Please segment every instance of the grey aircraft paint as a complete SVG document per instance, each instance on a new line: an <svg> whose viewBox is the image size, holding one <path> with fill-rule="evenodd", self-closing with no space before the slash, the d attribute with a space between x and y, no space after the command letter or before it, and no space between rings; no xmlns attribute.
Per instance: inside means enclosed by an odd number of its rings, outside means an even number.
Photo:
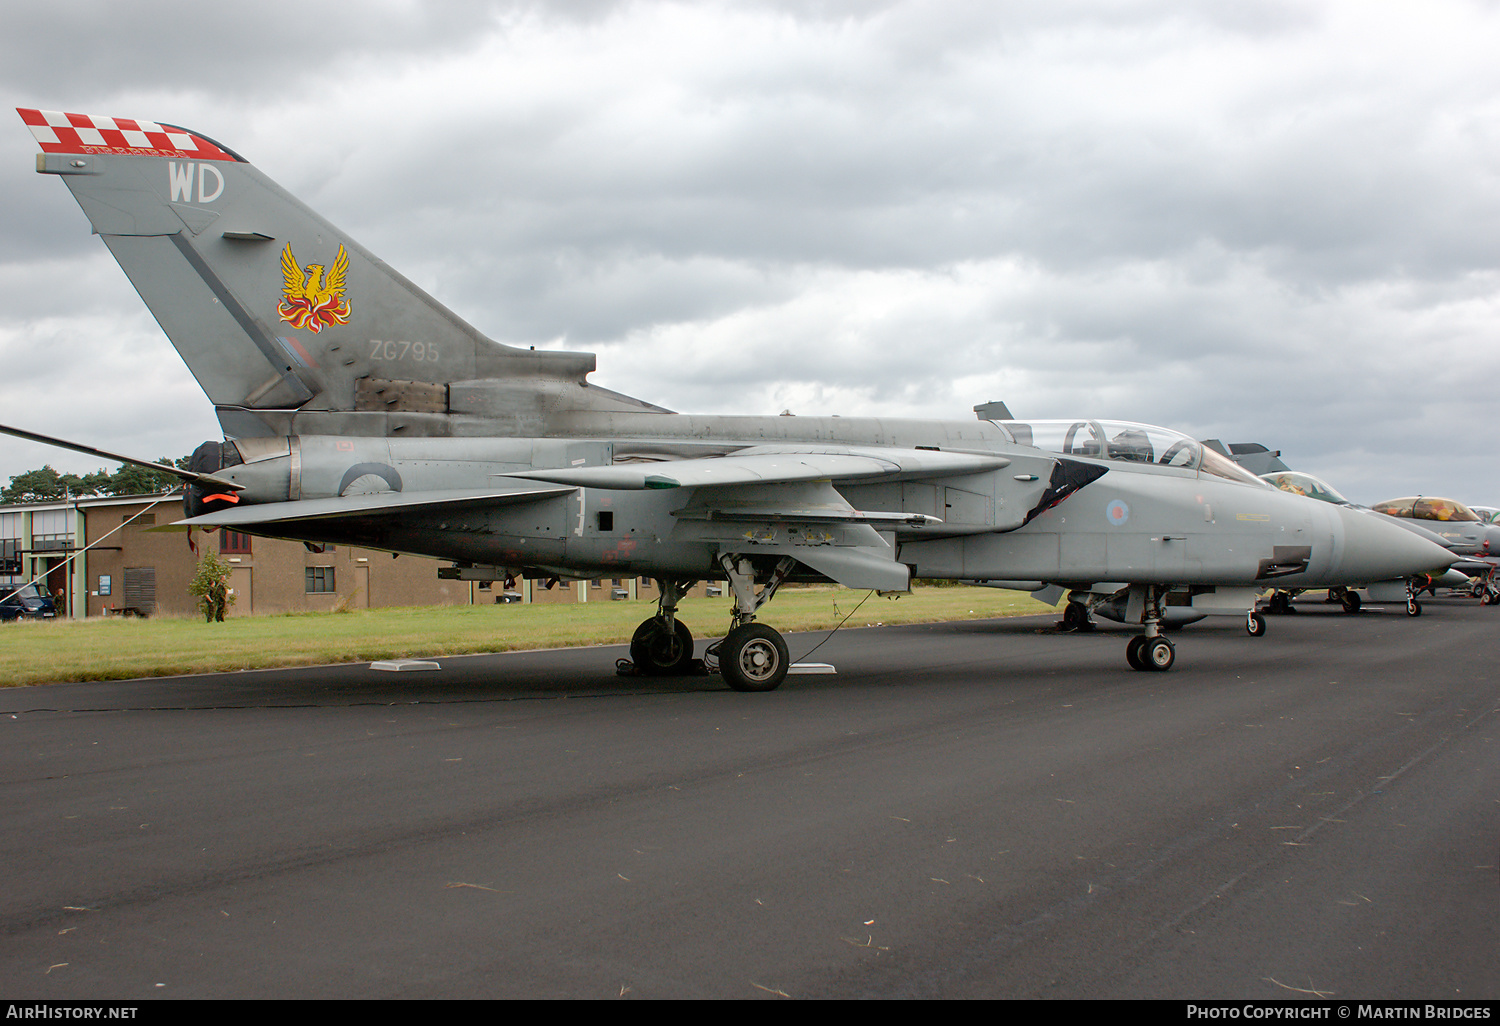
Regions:
<svg viewBox="0 0 1500 1026"><path fill-rule="evenodd" d="M830 580L854 588L904 591L915 576L982 582L1044 582L1089 594L1122 596L1129 621L1144 624L1126 654L1137 669L1167 669L1175 654L1159 630L1169 593L1216 611L1245 607L1245 597L1268 585L1327 586L1409 574L1440 563L1447 553L1393 526L1269 488L1184 435L1148 426L863 418L686 416L589 384L593 355L522 350L486 338L226 148L197 133L158 123L21 109L41 149L36 170L62 179L212 401L227 439L202 445L187 473L189 524L228 527L282 538L355 544L451 559L460 578L651 576L662 582L662 606L636 633L631 656L642 672L682 672L692 657L691 639L673 614L686 584L708 578L728 580L735 599L732 628L717 651L725 680L739 690L771 690L787 673L786 643L754 616L785 580Z"/></svg>

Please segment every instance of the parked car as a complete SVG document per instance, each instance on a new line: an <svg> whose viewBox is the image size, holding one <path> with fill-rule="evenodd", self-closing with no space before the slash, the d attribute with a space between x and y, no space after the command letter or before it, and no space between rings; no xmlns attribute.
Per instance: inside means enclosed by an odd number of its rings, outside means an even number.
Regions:
<svg viewBox="0 0 1500 1026"><path fill-rule="evenodd" d="M23 618L30 619L50 619L56 616L55 602L35 583L21 586L0 584L0 623Z"/></svg>

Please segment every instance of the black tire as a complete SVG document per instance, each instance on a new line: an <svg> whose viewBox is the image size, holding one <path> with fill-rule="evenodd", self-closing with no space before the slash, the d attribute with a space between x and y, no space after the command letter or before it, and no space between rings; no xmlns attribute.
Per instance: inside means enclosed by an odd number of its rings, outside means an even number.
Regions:
<svg viewBox="0 0 1500 1026"><path fill-rule="evenodd" d="M1253 637L1259 637L1265 635L1267 628L1267 623L1264 616L1258 612L1251 612L1247 617L1246 625L1247 633Z"/></svg>
<svg viewBox="0 0 1500 1026"><path fill-rule="evenodd" d="M674 629L670 634L661 622L654 618L643 621L635 631L630 644L630 657L639 672L648 675L677 675L685 672L693 657L693 640L690 630L679 620L674 620Z"/></svg>
<svg viewBox="0 0 1500 1026"><path fill-rule="evenodd" d="M1132 638L1127 645L1126 654L1127 662L1133 670L1144 671L1148 668L1141 655L1141 650L1148 640L1144 635L1139 635Z"/></svg>
<svg viewBox="0 0 1500 1026"><path fill-rule="evenodd" d="M1139 655L1146 669L1153 671L1162 672L1169 670L1175 661L1175 648L1168 639L1159 636L1149 640L1140 650Z"/></svg>
<svg viewBox="0 0 1500 1026"><path fill-rule="evenodd" d="M1413 617L1422 615L1422 607L1420 602L1414 598L1408 602L1407 615Z"/></svg>
<svg viewBox="0 0 1500 1026"><path fill-rule="evenodd" d="M744 692L768 692L777 688L786 677L790 663L788 648L778 631L763 624L749 623L731 630L720 645L718 652L720 672L726 683L734 690Z"/></svg>
<svg viewBox="0 0 1500 1026"><path fill-rule="evenodd" d="M1063 631L1078 631L1087 630L1090 626L1088 622L1089 615L1087 607L1083 603L1069 602L1064 607L1062 625Z"/></svg>
<svg viewBox="0 0 1500 1026"><path fill-rule="evenodd" d="M1348 614L1354 614L1360 611L1362 603L1360 596L1356 592L1348 591L1343 594L1341 600L1344 612Z"/></svg>

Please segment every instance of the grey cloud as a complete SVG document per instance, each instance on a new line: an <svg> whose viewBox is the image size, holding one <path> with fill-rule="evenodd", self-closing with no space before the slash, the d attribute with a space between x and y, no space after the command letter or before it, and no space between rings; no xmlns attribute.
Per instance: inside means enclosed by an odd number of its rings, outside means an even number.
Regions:
<svg viewBox="0 0 1500 1026"><path fill-rule="evenodd" d="M509 342L599 350L599 383L682 409L953 415L992 397L1035 416L1085 413L1159 421L1232 440L1257 439L1354 478L1402 474L1444 487L1500 488L1500 480L1432 447L1453 424L1486 422L1487 381L1500 371L1486 328L1499 254L1494 11L1440 2L1403 34L1342 3L829 3L372 5L360 19L325 20L346 7L280 3L259 16L210 6L81 4L23 9L0 45L0 78L23 103L184 122L232 146L489 334ZM148 321L60 186L30 174L32 142L16 124L0 145L11 183L0 200L0 332L69 316L68 331L110 334L109 317L139 326L137 359L103 364L121 382L176 358ZM85 424L142 431L151 413L117 398L158 385L75 392L81 408L118 406L130 415ZM27 387L0 388L7 403L69 386L27 356ZM190 405L197 438L206 404L178 379L159 387ZM339 31L285 33L291 25L331 25Z"/></svg>
<svg viewBox="0 0 1500 1026"><path fill-rule="evenodd" d="M186 89L227 97L253 88L261 101L278 92L294 92L341 60L400 60L460 49L507 11L525 10L526 5L473 3L462 0L425 0L421 3L369 0L356 5L328 0L265 0L259 3L185 3L180 0L149 0L127 4L103 0L57 0L48 4L9 4L0 56L0 82L12 93L34 92L42 84L66 97L96 94L128 84L133 90Z"/></svg>

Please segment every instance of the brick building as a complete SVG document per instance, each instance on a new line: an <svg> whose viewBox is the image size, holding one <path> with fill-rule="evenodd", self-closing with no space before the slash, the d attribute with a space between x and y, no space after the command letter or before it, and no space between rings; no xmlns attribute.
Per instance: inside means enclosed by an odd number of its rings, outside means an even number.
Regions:
<svg viewBox="0 0 1500 1026"><path fill-rule="evenodd" d="M170 526L184 518L181 497L129 496L111 498L90 497L50 503L0 506L0 585L25 583L35 578L53 596L60 596L58 616L76 618L116 615L127 611L142 615L198 615L197 600L188 593L199 553L211 548L232 567L230 616L353 608L516 602L656 601L655 583L637 577L570 582L516 581L508 588L501 582L442 579L437 574L447 561L345 546L310 547L298 542L258 537L234 531L207 532ZM718 586L699 584L692 594L718 593Z"/></svg>

